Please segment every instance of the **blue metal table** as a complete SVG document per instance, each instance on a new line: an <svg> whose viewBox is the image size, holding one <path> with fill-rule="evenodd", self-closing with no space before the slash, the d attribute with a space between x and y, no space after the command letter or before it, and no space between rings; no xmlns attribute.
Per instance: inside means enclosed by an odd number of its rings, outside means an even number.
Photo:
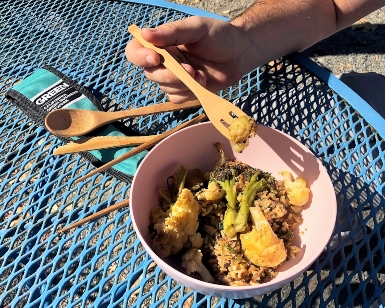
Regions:
<svg viewBox="0 0 385 308"><path fill-rule="evenodd" d="M124 56L124 48L130 37L126 30L132 22L142 26L152 26L194 15L223 18L203 11L163 1L123 1L5 0L0 3L0 285L0 307L254 307L258 305L276 307L309 306L380 307L385 286L384 217L384 169L385 127L383 119L350 89L326 71L298 53L272 62L249 73L237 84L219 94L237 104L261 123L286 132L310 148L326 167L333 181L339 205L339 215L333 238L320 257L305 273L283 288L267 295L243 300L216 298L196 293L176 283L155 265L135 236L128 207L58 236L57 230L128 197L130 185L106 174L98 174L76 186L74 181L95 167L79 155L54 156L52 151L63 143L33 121L6 99L5 94L11 87L43 65L51 65L91 91L101 100L105 109L109 111L165 101L165 97L156 85L146 79L141 70L127 62ZM166 113L123 122L139 132L155 133L173 127L188 118Z"/></svg>

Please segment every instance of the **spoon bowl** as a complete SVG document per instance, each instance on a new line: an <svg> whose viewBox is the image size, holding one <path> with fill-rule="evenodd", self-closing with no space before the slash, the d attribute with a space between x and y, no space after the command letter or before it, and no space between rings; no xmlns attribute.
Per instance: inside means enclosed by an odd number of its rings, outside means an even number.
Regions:
<svg viewBox="0 0 385 308"><path fill-rule="evenodd" d="M99 118L106 119L102 116L104 112L92 112L88 110L75 109L71 109L61 109L55 110L49 113L45 120L45 124L49 131L58 136L64 137L79 136L87 133L103 125L103 123L95 123Z"/></svg>
<svg viewBox="0 0 385 308"><path fill-rule="evenodd" d="M159 104L155 104L143 107L113 112L109 112L89 110L64 108L52 111L45 117L45 125L48 130L56 136L65 137L82 136L103 125L119 120L131 117L141 116L158 113L171 111L175 111L197 107L201 107L200 102L197 100L179 104L175 104L171 102L167 102Z"/></svg>

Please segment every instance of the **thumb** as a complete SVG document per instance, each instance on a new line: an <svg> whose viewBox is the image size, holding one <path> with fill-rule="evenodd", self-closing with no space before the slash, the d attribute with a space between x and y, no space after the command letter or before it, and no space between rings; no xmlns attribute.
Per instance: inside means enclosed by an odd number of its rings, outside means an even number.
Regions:
<svg viewBox="0 0 385 308"><path fill-rule="evenodd" d="M142 34L143 38L157 46L161 47L176 46L184 44L190 44L194 43L198 41L208 34L209 28L207 22L208 20L198 16L194 16L185 19L161 25L155 28L142 28Z"/></svg>

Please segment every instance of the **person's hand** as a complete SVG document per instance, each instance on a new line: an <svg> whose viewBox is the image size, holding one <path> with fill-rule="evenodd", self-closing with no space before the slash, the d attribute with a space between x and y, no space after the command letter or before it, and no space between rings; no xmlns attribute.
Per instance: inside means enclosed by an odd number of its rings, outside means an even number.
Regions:
<svg viewBox="0 0 385 308"><path fill-rule="evenodd" d="M229 22L200 17L190 17L179 21L165 24L153 29L145 28L141 32L144 39L159 47L165 47L183 66L196 81L213 92L218 91L234 84L246 73L253 68L250 59L246 54L253 48L251 42L242 29L236 27ZM125 51L127 59L134 64L143 67L147 78L159 83L161 89L168 94L169 100L175 103L179 103L196 98L190 90L175 76L160 63L160 57L155 51L143 47L137 40L133 39L128 44Z"/></svg>

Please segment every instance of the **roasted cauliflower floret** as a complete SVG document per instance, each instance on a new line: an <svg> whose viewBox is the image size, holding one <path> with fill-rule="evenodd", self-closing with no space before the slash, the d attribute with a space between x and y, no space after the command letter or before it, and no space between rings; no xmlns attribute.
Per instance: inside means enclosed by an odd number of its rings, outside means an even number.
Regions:
<svg viewBox="0 0 385 308"><path fill-rule="evenodd" d="M250 117L246 116L240 116L232 121L229 126L229 131L230 141L235 151L241 152L247 147L249 143L249 139L257 134L258 129L257 125L254 120Z"/></svg>
<svg viewBox="0 0 385 308"><path fill-rule="evenodd" d="M225 194L226 194L225 190L221 189L221 187L215 182L210 182L208 185L207 189L202 189L198 194L197 192L196 196L198 200L211 201L218 201L224 198Z"/></svg>
<svg viewBox="0 0 385 308"><path fill-rule="evenodd" d="M201 250L192 248L194 249L192 249L188 250L182 257L182 264L181 264L186 270L186 275L190 275L195 272L199 274L201 277L203 281L213 283L214 279L207 268L203 265L202 260L202 255L203 257Z"/></svg>
<svg viewBox="0 0 385 308"><path fill-rule="evenodd" d="M240 235L241 242L245 257L256 265L264 267L276 267L287 259L287 254L283 240L279 239L277 235L273 231L269 223L263 214L259 207L251 207L250 212L254 225L252 230L246 233Z"/></svg>
<svg viewBox="0 0 385 308"><path fill-rule="evenodd" d="M184 244L184 248L186 249L197 248L201 248L201 247L203 244L203 237L202 239L200 232L196 233L195 234L188 237L188 241Z"/></svg>
<svg viewBox="0 0 385 308"><path fill-rule="evenodd" d="M306 186L306 182L303 178L299 177L298 177L293 181L291 173L287 171L280 172L280 173L283 177L283 183L287 193L287 197L288 197L290 203L295 206L301 206L305 205L308 201L310 196L310 189Z"/></svg>
<svg viewBox="0 0 385 308"><path fill-rule="evenodd" d="M199 225L198 219L199 209L199 205L198 203L189 189L182 189L175 203L171 205L170 209L167 211L167 215L160 215L158 211L155 210L156 216L159 220L155 221L152 216L153 225L155 236L152 242L152 247L154 251L159 257L164 258L179 252L188 241L190 236L194 238Z"/></svg>

